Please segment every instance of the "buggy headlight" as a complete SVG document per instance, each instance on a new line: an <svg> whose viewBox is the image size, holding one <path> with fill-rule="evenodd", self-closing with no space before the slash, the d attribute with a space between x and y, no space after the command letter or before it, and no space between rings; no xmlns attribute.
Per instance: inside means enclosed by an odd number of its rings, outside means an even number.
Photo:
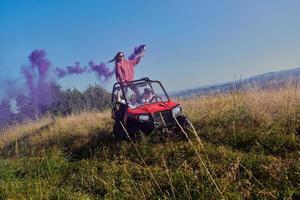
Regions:
<svg viewBox="0 0 300 200"><path fill-rule="evenodd" d="M172 109L172 112L174 116L175 116L181 113L181 107L180 106L176 106L176 107Z"/></svg>
<svg viewBox="0 0 300 200"><path fill-rule="evenodd" d="M139 120L146 121L148 121L150 119L148 115L140 115L138 116Z"/></svg>

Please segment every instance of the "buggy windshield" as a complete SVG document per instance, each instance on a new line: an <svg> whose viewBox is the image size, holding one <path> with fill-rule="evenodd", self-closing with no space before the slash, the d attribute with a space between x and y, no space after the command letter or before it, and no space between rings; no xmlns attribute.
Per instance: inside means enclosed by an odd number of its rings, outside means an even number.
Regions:
<svg viewBox="0 0 300 200"><path fill-rule="evenodd" d="M130 83L123 87L124 92L126 100L128 104L131 108L135 108L143 105L160 102L165 102L170 100L159 82L151 81L148 82Z"/></svg>

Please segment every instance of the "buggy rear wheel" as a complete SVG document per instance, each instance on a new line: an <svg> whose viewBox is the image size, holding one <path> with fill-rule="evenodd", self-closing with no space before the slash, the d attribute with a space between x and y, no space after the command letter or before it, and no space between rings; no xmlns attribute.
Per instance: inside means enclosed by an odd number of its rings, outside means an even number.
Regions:
<svg viewBox="0 0 300 200"><path fill-rule="evenodd" d="M115 121L114 125L113 126L113 133L115 138L120 140L124 140L128 138L126 133L124 129L121 124L121 122Z"/></svg>

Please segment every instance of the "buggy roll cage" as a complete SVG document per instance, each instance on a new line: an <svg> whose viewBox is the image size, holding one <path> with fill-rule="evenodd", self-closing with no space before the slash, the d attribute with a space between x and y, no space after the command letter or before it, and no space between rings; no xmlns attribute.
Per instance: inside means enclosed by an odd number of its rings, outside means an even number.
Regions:
<svg viewBox="0 0 300 200"><path fill-rule="evenodd" d="M138 85L139 83L158 83L162 89L164 93L168 100L169 102L170 100L170 99L165 89L161 83L160 81L156 80L151 80L147 77L145 77L143 78L131 81L125 82L125 84L120 82L118 82L113 85L112 96L111 101L113 106L114 93L116 90L120 88L122 92L122 94L125 100L126 104L127 106L128 104L127 99L125 95L124 87L127 87L131 85ZM152 85L150 84L151 89L153 90Z"/></svg>

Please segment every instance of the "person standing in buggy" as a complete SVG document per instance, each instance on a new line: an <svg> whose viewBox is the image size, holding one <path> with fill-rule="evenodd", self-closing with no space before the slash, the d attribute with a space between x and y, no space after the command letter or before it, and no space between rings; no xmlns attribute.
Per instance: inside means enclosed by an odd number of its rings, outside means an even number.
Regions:
<svg viewBox="0 0 300 200"><path fill-rule="evenodd" d="M113 59L108 62L115 62L115 70L116 80L122 84L122 85L126 85L126 82L129 82L134 80L134 70L135 66L139 63L141 59L144 55L145 49L145 45L138 46L140 47L135 48L134 53L130 56L128 60L125 59L125 56L123 52L118 52ZM136 93L137 97L137 99L140 99L141 95L139 90L135 87L131 87L130 89L131 89Z"/></svg>

